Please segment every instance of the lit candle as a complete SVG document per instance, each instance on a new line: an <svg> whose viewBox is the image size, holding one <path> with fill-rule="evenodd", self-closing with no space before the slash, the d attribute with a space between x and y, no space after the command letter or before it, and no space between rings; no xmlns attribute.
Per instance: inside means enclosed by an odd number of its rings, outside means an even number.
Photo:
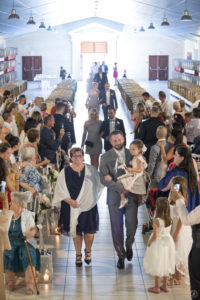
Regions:
<svg viewBox="0 0 200 300"><path fill-rule="evenodd" d="M45 282L49 281L49 274L45 273L43 278Z"/></svg>

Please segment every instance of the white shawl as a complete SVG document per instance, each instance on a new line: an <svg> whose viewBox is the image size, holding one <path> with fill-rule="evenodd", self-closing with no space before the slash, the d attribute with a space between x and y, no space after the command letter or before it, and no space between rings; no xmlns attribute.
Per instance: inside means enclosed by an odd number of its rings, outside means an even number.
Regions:
<svg viewBox="0 0 200 300"><path fill-rule="evenodd" d="M76 200L81 206L78 208L74 208L70 205L70 234L74 239L76 236L76 227L78 223L78 218L82 211L83 212L88 211L93 208L96 204L101 194L103 187L100 182L100 177L98 172L96 168L90 165L85 164L85 175L83 183L79 194ZM58 176L54 194L53 201L53 205L57 204L61 201L67 198L71 198L68 189L66 185L65 176L65 170L63 169Z"/></svg>

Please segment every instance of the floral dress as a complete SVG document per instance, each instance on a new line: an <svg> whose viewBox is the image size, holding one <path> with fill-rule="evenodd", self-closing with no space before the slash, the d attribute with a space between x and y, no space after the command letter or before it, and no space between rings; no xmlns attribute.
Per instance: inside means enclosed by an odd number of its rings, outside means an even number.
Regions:
<svg viewBox="0 0 200 300"><path fill-rule="evenodd" d="M20 181L21 183L25 183L36 190L37 190L38 193L41 193L42 191L42 178L39 173L34 166L30 164L24 168L23 167L22 175L20 177ZM21 191L27 191L24 188L20 187Z"/></svg>

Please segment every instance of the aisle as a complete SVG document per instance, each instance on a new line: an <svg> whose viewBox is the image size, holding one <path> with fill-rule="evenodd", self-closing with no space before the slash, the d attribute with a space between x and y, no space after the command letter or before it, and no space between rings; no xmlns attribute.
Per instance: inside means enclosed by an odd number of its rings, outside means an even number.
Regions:
<svg viewBox="0 0 200 300"><path fill-rule="evenodd" d="M92 262L90 266L83 263L83 268L75 268L75 253L72 239L64 236L55 236L45 237L45 247L53 249L53 265L54 269L53 282L50 284L40 284L40 296L31 296L29 297L25 295L25 287L22 287L13 292L7 293L7 300L43 300L124 300L151 300L155 299L162 300L189 300L189 289L182 287L173 287L168 294L161 293L160 295L149 294L146 289L154 283L153 278L144 273L142 264L148 236L143 237L141 231L142 225L146 220L145 208L140 206L138 215L139 223L136 235L136 240L133 249L134 253L134 257L132 262L125 261L125 270L119 270L116 268L117 258L112 243L109 215L106 203L106 189L99 201L100 228L95 237L92 254ZM87 111L84 106L86 96L84 83L79 83L76 97L75 110L77 113L77 117L75 121L75 126L77 138L77 146L80 146L83 124L87 117ZM116 115L124 120L127 134L128 146L132 138L131 132L132 128L131 122L125 113L125 108L123 103L120 99L119 93L117 91L119 105L119 109ZM88 163L88 157L84 160Z"/></svg>

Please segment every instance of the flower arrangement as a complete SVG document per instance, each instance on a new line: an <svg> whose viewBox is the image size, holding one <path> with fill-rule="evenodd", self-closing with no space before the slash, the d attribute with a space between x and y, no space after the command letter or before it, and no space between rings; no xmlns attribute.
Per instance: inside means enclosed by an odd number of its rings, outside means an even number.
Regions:
<svg viewBox="0 0 200 300"><path fill-rule="evenodd" d="M48 179L51 184L57 181L58 174L59 174L57 170L53 169L52 167L48 167L48 171L47 176Z"/></svg>
<svg viewBox="0 0 200 300"><path fill-rule="evenodd" d="M51 204L50 200L46 195L42 195L40 199L39 200L39 212L43 211L44 210L50 209L51 208Z"/></svg>

